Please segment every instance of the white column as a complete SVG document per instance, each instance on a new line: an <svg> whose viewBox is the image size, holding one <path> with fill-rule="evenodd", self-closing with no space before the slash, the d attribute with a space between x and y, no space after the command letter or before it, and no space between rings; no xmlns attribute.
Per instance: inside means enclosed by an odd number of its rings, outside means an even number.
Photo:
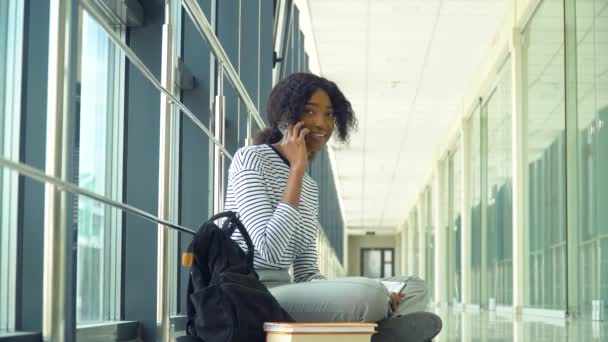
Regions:
<svg viewBox="0 0 608 342"><path fill-rule="evenodd" d="M426 272L426 248L427 250L426 239L427 224L426 219L426 194L424 190L418 199L417 210L418 214L417 218L418 224L418 241L417 241L419 253L418 264L418 276L421 278L426 280L427 277Z"/></svg>
<svg viewBox="0 0 608 342"><path fill-rule="evenodd" d="M520 29L514 28L511 35L512 87L513 104L512 117L513 185L513 255L513 306L516 314L521 313L526 299L525 276L527 268L525 255L527 250L525 233L528 217L528 207L527 203L528 189L527 171L528 169L526 143L526 122L524 113L523 56Z"/></svg>
<svg viewBox="0 0 608 342"><path fill-rule="evenodd" d="M400 234L401 250L401 256L400 254L401 261L401 265L400 272L401 270L401 275L404 276L408 275L407 263L408 257L407 259L407 254L409 250L407 246L407 220L401 224Z"/></svg>
<svg viewBox="0 0 608 342"><path fill-rule="evenodd" d="M344 222L343 235L343 241L342 264L344 271L344 276L350 276L349 271L349 239L348 230L346 225L346 221L342 221Z"/></svg>
<svg viewBox="0 0 608 342"><path fill-rule="evenodd" d="M455 246L454 215L454 210L457 209L453 207L455 193L453 192L455 179L454 174L453 152L450 152L445 161L445 172L448 174L446 188L448 190L446 194L448 199L447 203L446 228L445 227L446 235L446 240L447 246L446 251L448 258L446 263L447 275L447 289L448 303L456 304L454 300L456 283L455 282Z"/></svg>
<svg viewBox="0 0 608 342"><path fill-rule="evenodd" d="M415 215L410 212L408 221L407 238L407 260L408 270L407 268L408 275L414 275L414 271L415 267L414 265L415 259L414 253L415 239L415 230L417 229L415 219Z"/></svg>
<svg viewBox="0 0 608 342"><path fill-rule="evenodd" d="M488 275L488 259L487 257L488 241L488 161L489 157L488 152L488 110L484 109L482 101L480 99L480 119L481 135L480 139L481 147L481 153L480 157L481 165L481 183L480 187L481 191L480 203L481 207L481 244L480 248L481 268L480 275L481 279L480 300L479 304L487 307L489 302Z"/></svg>
<svg viewBox="0 0 608 342"><path fill-rule="evenodd" d="M448 270L447 264L448 260L447 230L446 229L447 223L445 219L448 208L445 206L448 194L447 184L445 184L446 163L442 161L437 161L434 174L435 174L433 200L435 209L433 213L435 225L435 248L434 252L435 272L435 289L434 291L437 303L442 307L446 306L448 302L448 292L447 290L449 286L447 274Z"/></svg>
<svg viewBox="0 0 608 342"><path fill-rule="evenodd" d="M579 212L578 183L579 179L578 168L578 117L577 102L578 98L577 91L577 46L576 23L576 0L565 0L565 7L565 58L566 70L565 77L566 91L565 95L566 113L566 151L567 223L567 249L568 284L567 289L568 313L576 315L580 311L579 300L579 277L580 273L579 260L578 216Z"/></svg>
<svg viewBox="0 0 608 342"><path fill-rule="evenodd" d="M462 156L461 162L462 166L461 180L462 188L461 217L462 217L461 246L462 288L462 303L465 305L470 303L471 275L471 213L470 209L471 205L471 155L471 130L469 121L462 122L461 146Z"/></svg>

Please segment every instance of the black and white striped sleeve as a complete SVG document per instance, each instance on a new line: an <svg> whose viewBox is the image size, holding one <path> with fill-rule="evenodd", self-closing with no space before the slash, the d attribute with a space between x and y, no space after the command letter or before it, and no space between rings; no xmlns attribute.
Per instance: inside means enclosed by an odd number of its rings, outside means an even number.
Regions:
<svg viewBox="0 0 608 342"><path fill-rule="evenodd" d="M262 260L269 263L278 264L284 259L289 251L293 251L297 238L295 233L302 222L302 218L299 210L288 204L280 202L274 211L264 178L258 170L242 169L231 175L231 183L238 212L243 223L250 235L255 248Z"/></svg>
<svg viewBox="0 0 608 342"><path fill-rule="evenodd" d="M327 279L319 272L318 265L318 259L316 247L316 239L313 239L311 243L306 248L295 260L293 265L294 267L294 282L298 283L310 281L314 279Z"/></svg>

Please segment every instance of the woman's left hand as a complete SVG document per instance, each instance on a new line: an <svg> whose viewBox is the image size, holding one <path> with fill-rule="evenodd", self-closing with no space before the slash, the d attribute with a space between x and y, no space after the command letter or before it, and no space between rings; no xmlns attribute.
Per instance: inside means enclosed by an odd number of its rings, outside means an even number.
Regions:
<svg viewBox="0 0 608 342"><path fill-rule="evenodd" d="M389 301L392 311L395 312L398 307L400 303L401 299L405 298L405 294L401 293L398 293L392 292L391 291Z"/></svg>

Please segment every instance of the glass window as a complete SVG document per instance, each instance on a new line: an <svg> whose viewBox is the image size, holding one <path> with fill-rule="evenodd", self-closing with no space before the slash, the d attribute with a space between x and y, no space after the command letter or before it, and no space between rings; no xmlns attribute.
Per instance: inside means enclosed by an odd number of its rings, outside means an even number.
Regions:
<svg viewBox="0 0 608 342"><path fill-rule="evenodd" d="M413 230L413 254L414 258L413 265L413 275L419 275L419 234L420 227L419 229L418 213L417 208L413 210L412 214L412 223L410 226Z"/></svg>
<svg viewBox="0 0 608 342"><path fill-rule="evenodd" d="M239 75L249 95L259 112L261 117L265 117L264 113L260 112L260 101L266 101L266 99L260 99L260 71L261 67L260 60L262 56L261 51L261 44L262 34L261 30L262 0L251 0L247 1L241 1L240 30L239 53L240 51L239 64ZM246 138L253 137L258 128L256 122L250 114L243 103L239 101L239 142L240 146L252 143Z"/></svg>
<svg viewBox="0 0 608 342"><path fill-rule="evenodd" d="M596 175L604 175L608 174L608 2L605 0L594 0L595 31L595 77L596 117L597 124L599 128L599 133L597 139L597 147L595 155L596 161ZM598 212L598 238L600 238L601 249L605 252L598 259L599 271L601 275L599 278L598 293L602 294L602 299L608 304L608 210L603 210ZM598 187L596 188L597 202L597 207L605 209L608 205L608 177L598 177Z"/></svg>
<svg viewBox="0 0 608 342"><path fill-rule="evenodd" d="M481 116L480 107L476 107L469 123L471 148L470 161L471 172L470 177L471 204L470 211L470 218L471 259L467 262L470 262L471 268L470 282L471 286L470 292L471 296L470 301L473 303L481 304L481 274L482 270L481 261L482 239L481 241L482 232L481 209L481 136L482 132L481 125Z"/></svg>
<svg viewBox="0 0 608 342"><path fill-rule="evenodd" d="M239 42L241 38L241 6L240 1L220 1L216 3L218 16L217 21L217 35L229 59L240 78L241 67L241 55ZM241 111L246 115L246 111L240 109L241 105L237 93L236 89L226 76L224 71L224 88L223 88L225 99L224 103L225 109L225 146L230 153L234 154L238 148L244 145L242 138L246 136L246 129L242 132L248 118L244 115L241 115Z"/></svg>
<svg viewBox="0 0 608 342"><path fill-rule="evenodd" d="M172 181L175 186L175 190L170 193L171 195L169 213L169 219L173 222L179 222L179 199L180 195L179 191L180 177L180 162L179 158L180 154L182 138L181 137L182 127L182 122L189 119L182 120L179 114L179 110L175 109L172 114L173 140L171 144L173 158L170 162L170 167L173 171L172 175L173 177ZM169 268L168 272L173 279L169 288L170 296L169 307L170 305L170 315L175 315L179 314L180 308L180 285L181 277L180 273L181 263L178 259L181 255L180 246L180 235L184 235L184 239L187 239L186 234L182 234L174 230L170 230L170 239L168 255L169 259ZM183 37L182 9L182 5L181 1L173 2L174 26L174 31L173 31L177 58L183 61L183 40L180 38Z"/></svg>
<svg viewBox="0 0 608 342"><path fill-rule="evenodd" d="M364 249L361 251L362 255L362 268L361 272L362 276L366 277L375 278L380 278L382 271L381 265L382 255L382 250L368 250Z"/></svg>
<svg viewBox="0 0 608 342"><path fill-rule="evenodd" d="M213 153L214 145L198 126L182 115L179 125L179 165L177 166L179 179L178 186L179 200L179 222L186 227L197 227L203 217L210 217L213 213ZM198 119L210 128L209 123L213 122L213 99L215 95L213 76L210 66L212 61L210 50L189 16L184 13L179 28L179 54L185 64L196 79L198 86L194 89L181 92L180 96L183 103L195 114ZM176 265L179 273L179 299L176 310L181 314L186 314L186 297L189 272L187 268ZM181 251L185 251L192 238L185 234L179 234L180 251L176 255L181 255ZM202 10L210 20L212 1L199 1ZM227 171L231 161L225 158ZM199 155L202 158L191 158L186 156ZM230 82L225 78L225 85Z"/></svg>
<svg viewBox="0 0 608 342"><path fill-rule="evenodd" d="M461 246L461 224L462 220L461 215L462 191L462 159L460 147L457 147L450 157L449 164L449 183L451 224L451 228L449 236L449 242L452 258L452 262L450 266L451 289L450 290L454 303L461 303L462 299L462 287Z"/></svg>
<svg viewBox="0 0 608 342"><path fill-rule="evenodd" d="M434 289L434 285L435 253L434 249L435 241L435 228L433 222L433 202L432 193L433 195L432 187L427 187L424 198L426 203L425 208L425 217L426 223L425 227L426 235L425 247L426 257L426 279L428 286L430 298L433 299Z"/></svg>
<svg viewBox="0 0 608 342"><path fill-rule="evenodd" d="M394 276L393 271L393 250L383 250L384 257L383 262L384 271L383 272L383 277L390 277Z"/></svg>
<svg viewBox="0 0 608 342"><path fill-rule="evenodd" d="M443 245L445 252L438 253L440 257L437 261L437 265L441 264L445 265L443 269L446 274L444 280L446 283L439 287L449 304L451 301L452 295L450 289L453 282L452 278L453 248L453 244L450 239L452 234L452 223L450 207L451 200L450 195L450 159L447 155L440 163L439 172L436 176L441 177L438 184L439 186L437 194L439 202L437 228L437 233L442 234L445 240Z"/></svg>
<svg viewBox="0 0 608 342"><path fill-rule="evenodd" d="M0 155L4 158L11 160L19 160L19 138L21 87L21 70L23 15L23 0L18 0L0 1ZM18 176L15 172L0 168L0 331L13 331L15 327L16 254L16 243Z"/></svg>
<svg viewBox="0 0 608 342"><path fill-rule="evenodd" d="M608 170L608 130L605 126L608 119L608 2L604 0L576 1L577 72L578 148L579 195L578 218L579 262L579 286L581 313L586 316L590 316L592 300L603 300L608 303L608 231L608 212L601 209L606 208L608 187L605 175Z"/></svg>
<svg viewBox="0 0 608 342"><path fill-rule="evenodd" d="M363 277L377 278L394 277L394 249L369 249L365 248L361 250L361 273Z"/></svg>
<svg viewBox="0 0 608 342"><path fill-rule="evenodd" d="M488 296L495 299L497 303L507 305L512 304L512 201L512 171L511 102L511 66L509 58L505 63L503 68L499 71L497 85L486 103L487 131L487 253L487 276Z"/></svg>
<svg viewBox="0 0 608 342"><path fill-rule="evenodd" d="M541 4L525 31L523 36L524 80L524 112L527 128L528 193L529 214L527 227L528 249L527 257L528 263L526 305L546 309L565 309L566 301L565 171L565 158L564 47L563 0L547 0Z"/></svg>
<svg viewBox="0 0 608 342"><path fill-rule="evenodd" d="M78 182L81 187L116 200L121 200L122 148L122 93L123 63L124 57L109 39L99 24L86 12L82 12L81 18L79 54L79 69L78 78L80 86L79 137L79 163ZM121 213L89 198L79 197L78 202L78 226L77 295L76 306L78 324L119 319L120 261L120 237Z"/></svg>

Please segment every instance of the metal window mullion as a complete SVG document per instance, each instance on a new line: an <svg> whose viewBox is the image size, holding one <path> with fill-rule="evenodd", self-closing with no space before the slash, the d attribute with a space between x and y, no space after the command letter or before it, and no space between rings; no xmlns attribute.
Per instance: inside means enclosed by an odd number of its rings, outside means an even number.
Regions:
<svg viewBox="0 0 608 342"><path fill-rule="evenodd" d="M114 160L113 156L114 148L113 130L115 118L114 117L114 106L115 94L112 90L115 83L114 73L115 74L114 60L112 56L114 50L111 45L108 50L108 56L109 66L107 83L108 101L106 120L107 119L105 137L106 141L105 172L104 176L105 182L104 194L108 194L112 198L114 194L113 189L114 180L113 173ZM112 256L115 248L113 240L113 218L112 216L113 208L105 206L103 209L104 213L103 230L104 237L103 250L103 257L106 261L101 268L103 277L103 281L101 283L103 295L100 302L103 309L100 316L104 320L110 320L112 284L113 274L111 268L113 263Z"/></svg>
<svg viewBox="0 0 608 342"><path fill-rule="evenodd" d="M215 104L216 74L216 67L217 59L213 53L209 52L210 57L209 62L209 114L209 127L213 127L215 124L215 115L211 115L211 113L215 113ZM215 194L214 190L215 168L215 163L208 163L207 196L207 201L210 205L207 206L208 212L208 217L212 216L215 212ZM211 22L210 27L215 33L217 29L217 19L218 15L217 10L219 0L211 0L210 8L211 8L210 18ZM208 160L214 160L215 152L216 149L214 145L210 144L208 146ZM214 135L214 141L216 141Z"/></svg>
<svg viewBox="0 0 608 342"><path fill-rule="evenodd" d="M103 227L103 246L101 258L101 283L102 289L100 292L100 311L99 316L104 320L108 320L112 319L113 302L112 304L114 277L116 273L113 268L116 246L114 240L114 228L113 208L105 205L103 209L104 214ZM115 89L116 79L116 58L114 58L115 50L114 46L110 44L107 57L109 64L107 87L108 101L106 120L107 119L105 137L107 145L105 159L106 161L104 179L106 179L104 193L114 199L114 164L115 160L114 156L115 146L114 138L115 108L115 103L117 96Z"/></svg>
<svg viewBox="0 0 608 342"><path fill-rule="evenodd" d="M75 50L72 44L77 18L73 0L55 0L50 3L49 53L47 100L46 172L47 174L66 181L68 173L68 131L71 106L73 85L71 81L71 67ZM55 184L46 183L45 188L44 229L44 258L43 323L42 332L44 340L64 341L73 339L71 328L72 322L68 322L66 290L66 277L72 277L66 266L67 259L66 250L68 245L67 226L67 194L58 190Z"/></svg>
<svg viewBox="0 0 608 342"><path fill-rule="evenodd" d="M225 142L225 99L223 89L224 85L223 78L224 71L222 62L218 62L217 67L217 94L215 98L215 137L223 145ZM216 145L214 156L214 180L213 193L214 199L213 203L214 213L218 213L224 210L224 156Z"/></svg>
<svg viewBox="0 0 608 342"><path fill-rule="evenodd" d="M177 65L174 29L175 9L173 0L165 0L165 19L162 32L161 86L168 90L169 94L162 93L160 100L160 126L159 149L159 174L158 197L158 216L164 220L171 220L171 202L174 197L172 193L175 189L173 178L174 171L172 167L174 156L175 131L174 126L175 122L174 118L175 110L174 106L169 95L175 96L175 76ZM169 227L159 223L158 228L157 273L157 310L156 314L157 324L160 328L158 337L160 341L170 341L170 311L171 277L169 273L171 259L169 254L171 238Z"/></svg>
<svg viewBox="0 0 608 342"><path fill-rule="evenodd" d="M114 83L115 98L113 115L114 123L111 130L116 133L113 137L112 141L114 150L112 154L114 158L112 173L112 199L122 202L123 178L123 170L124 122L124 102L125 80L125 61L124 54L121 49L116 49L113 65L119 69L113 74L118 77L118 81ZM111 223L114 228L114 238L112 242L115 246L114 251L112 253L114 259L111 266L112 268L111 296L110 317L111 321L120 319L122 273L121 269L122 265L121 259L122 251L122 222L123 212L120 210L112 210L112 221ZM121 30L121 37L124 41L125 35L125 31Z"/></svg>
<svg viewBox="0 0 608 342"><path fill-rule="evenodd" d="M173 171L171 180L172 182L172 188L170 206L170 216L172 221L179 222L180 197L180 182L181 172L180 170L181 133L182 118L174 111L174 115L172 115L173 125L173 130L171 167ZM179 268L178 255L180 250L179 241L179 233L171 230L170 235L169 264L171 288L170 294L171 302L169 303L170 311L170 316L177 314L179 303L179 290L178 286ZM173 36L175 40L174 48L176 81L182 77L179 70L180 58L182 58L182 39L183 35L182 10L181 1L173 1L174 32ZM174 84L175 96L181 96L181 90L178 84Z"/></svg>
<svg viewBox="0 0 608 342"><path fill-rule="evenodd" d="M7 19L9 20L7 43L6 75L4 87L4 106L6 116L0 114L0 120L5 119L4 125L0 121L0 129L6 141L0 141L1 153L13 159L18 159L19 151L20 114L22 49L23 43L22 37L23 27L24 5L22 1L10 1ZM5 275L0 276L0 285L3 289L0 298L5 304L0 307L0 329L11 330L15 328L17 261L17 209L18 173L8 172L4 175L0 169L0 181L2 185L2 194L0 194L0 212L2 216L0 227L2 242L2 255L0 255L0 267Z"/></svg>

